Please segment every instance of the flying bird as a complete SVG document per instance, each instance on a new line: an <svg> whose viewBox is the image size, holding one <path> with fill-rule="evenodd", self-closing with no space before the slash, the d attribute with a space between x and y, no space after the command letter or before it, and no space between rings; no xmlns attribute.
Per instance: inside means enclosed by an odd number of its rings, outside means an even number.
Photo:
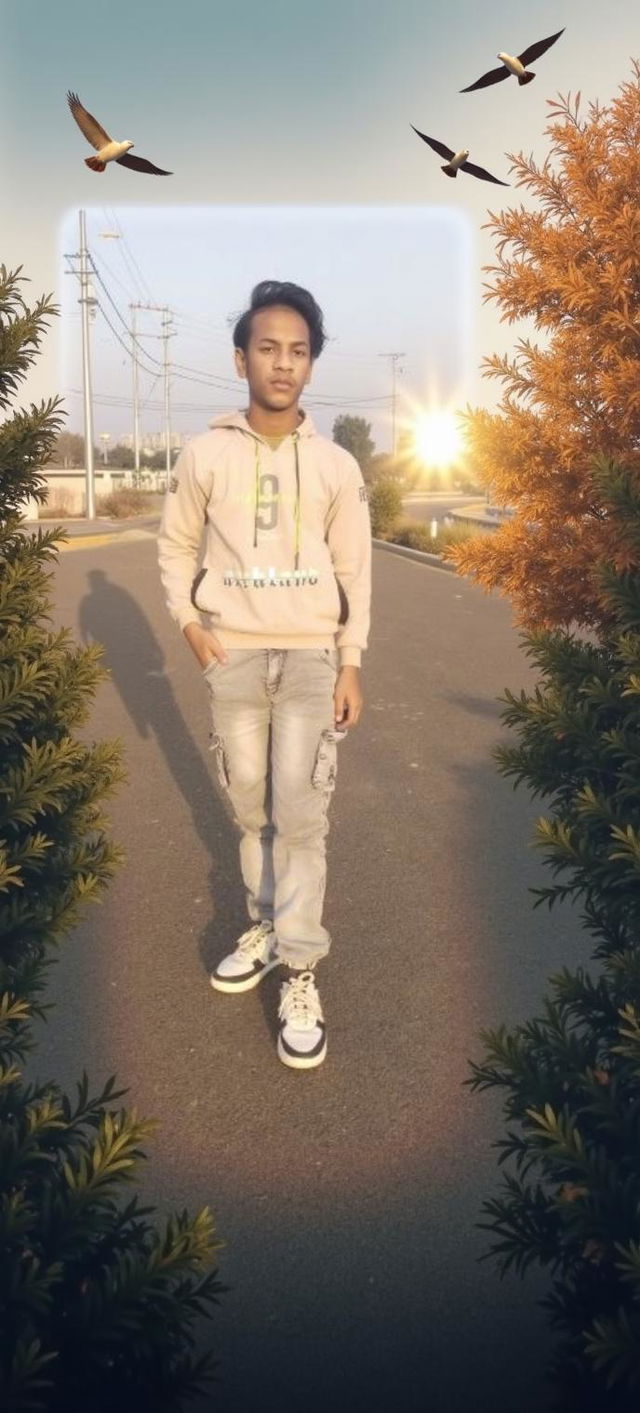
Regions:
<svg viewBox="0 0 640 1413"><path fill-rule="evenodd" d="M137 171L161 175L171 175L172 173L159 168L146 159L131 155L129 151L134 145L130 140L119 142L112 140L101 124L83 107L76 93L68 92L67 99L72 115L86 138L97 151L97 156L84 159L87 166L98 172L103 172L108 162L113 161Z"/></svg>
<svg viewBox="0 0 640 1413"><path fill-rule="evenodd" d="M535 77L534 73L526 70L526 65L534 61L547 51L564 32L564 28L550 37L534 43L522 52L519 56L515 57L503 52L498 53L497 57L503 61L500 67L487 72L479 79L460 92L467 92L486 87L501 81L512 75L517 77L520 86L530 83Z"/></svg>
<svg viewBox="0 0 640 1413"><path fill-rule="evenodd" d="M411 125L419 137L429 145L436 152L448 160L441 168L448 176L456 178L459 169L469 173L478 178L498 184L505 185L510 184L500 180L483 168L468 162L469 151L465 149L455 153L443 144L427 136Z"/></svg>

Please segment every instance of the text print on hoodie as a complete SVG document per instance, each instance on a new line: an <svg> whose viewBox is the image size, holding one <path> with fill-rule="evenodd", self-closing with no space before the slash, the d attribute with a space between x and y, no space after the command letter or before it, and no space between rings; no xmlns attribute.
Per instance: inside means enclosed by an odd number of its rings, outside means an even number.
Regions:
<svg viewBox="0 0 640 1413"><path fill-rule="evenodd" d="M170 615L180 628L201 617L225 648L338 648L340 666L359 665L369 637L371 584L371 528L366 488L358 464L349 452L319 434L306 413L296 431L285 436L275 450L249 426L244 412L236 412L213 419L208 432L189 441L178 457L164 504L157 546L160 572ZM205 536L202 566L197 570L204 527Z"/></svg>

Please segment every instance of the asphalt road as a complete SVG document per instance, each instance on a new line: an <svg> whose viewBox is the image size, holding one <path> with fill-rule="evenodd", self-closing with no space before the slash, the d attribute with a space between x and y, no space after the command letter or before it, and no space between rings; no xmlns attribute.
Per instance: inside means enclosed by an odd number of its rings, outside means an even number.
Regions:
<svg viewBox="0 0 640 1413"><path fill-rule="evenodd" d="M249 995L231 998L210 990L207 970L247 925L235 835L215 791L206 688L186 643L168 618L159 587L154 540L150 538L64 551L55 575L55 619L81 637L103 641L112 677L98 691L85 737L123 739L129 779L106 808L127 859L101 905L92 907L64 946L49 988L57 1006L42 1030L33 1072L72 1088L85 1065L96 1088L114 1070L140 1112L161 1120L144 1175L144 1191L162 1211L211 1205L223 1241L220 1276L230 1287L208 1327L220 1364L220 1383L196 1408L241 1413L264 1403L299 1413L424 1413L540 1413L548 1333L536 1305L537 1277L499 1279L492 1263L477 1261L488 1240L476 1227L482 1199L497 1193L499 1176L491 1141L504 1132L499 1100L462 1089L470 1057L480 1058L479 1028L526 1019L537 1011L548 974L584 955L585 945L570 911L534 912L527 888L548 878L530 842L538 807L496 772L490 748L507 737L497 696L534 680L507 606L454 574L375 548L372 632L362 671L365 707L360 724L341 748L329 839L325 917L334 948L317 973L330 1035L327 1061L310 1074L288 1071L274 1054L278 973Z"/></svg>

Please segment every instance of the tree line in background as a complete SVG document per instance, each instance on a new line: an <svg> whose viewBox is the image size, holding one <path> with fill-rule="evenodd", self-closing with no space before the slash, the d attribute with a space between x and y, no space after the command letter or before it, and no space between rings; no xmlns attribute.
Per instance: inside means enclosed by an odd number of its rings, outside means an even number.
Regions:
<svg viewBox="0 0 640 1413"><path fill-rule="evenodd" d="M358 462L368 489L373 538L383 538L413 549L437 553L471 534L468 525L439 524L436 536L432 535L430 526L403 513L403 495L415 487L422 489L450 486L455 490L478 490L462 458L453 473L427 472L415 453L411 432L401 433L395 458L387 454L376 453L370 425L365 419L354 415L340 415L333 424L333 440L351 453ZM152 508L152 504L144 494L146 471L165 469L165 451L160 451L142 461L136 488L125 486L99 498L97 505L99 513L114 518L126 518ZM62 431L55 439L43 467L84 467L84 437ZM49 489L46 514L50 518L64 520L70 513L65 489ZM108 465L111 470L134 470L134 454L132 449L117 445L109 451ZM98 465L98 450L94 449L95 461ZM178 455L177 448L172 455L172 463Z"/></svg>
<svg viewBox="0 0 640 1413"><path fill-rule="evenodd" d="M335 419L332 431L333 440L351 453L358 463L367 484L388 478L407 490L418 486L422 489L437 489L450 486L461 491L478 489L478 479L472 475L464 457L447 474L426 467L416 454L411 433L405 430L399 433L397 454L377 453L371 433L371 424L359 416L344 414ZM64 431L56 436L43 464L49 468L74 469L85 467L85 444L83 435ZM115 469L133 470L135 460L133 448L116 442L107 452L107 465ZM147 452L140 458L141 470L165 470L166 450L160 449L151 454ZM103 448L94 447L95 465L103 461ZM172 448L172 464L178 455L178 448Z"/></svg>
<svg viewBox="0 0 640 1413"><path fill-rule="evenodd" d="M389 480L400 486L403 491L415 489L427 490L450 489L472 493L479 489L480 481L474 474L467 455L462 452L455 464L443 470L428 466L416 451L413 431L409 428L402 428L399 433L396 453L377 453L371 434L371 424L362 417L346 414L335 419L332 432L333 440L351 453L358 462L365 482L371 485L380 481Z"/></svg>
<svg viewBox="0 0 640 1413"><path fill-rule="evenodd" d="M66 469L76 469L85 467L85 438L80 434L63 431L54 438L46 458L42 463L43 467ZM135 457L133 448L117 443L108 449L107 458L107 466L123 470L133 470L135 465ZM166 453L163 448L152 453L146 452L140 458L140 471L153 470L164 470L166 465ZM97 466L103 462L103 449L94 446L94 464ZM173 464L178 454L178 448L172 448L171 459Z"/></svg>

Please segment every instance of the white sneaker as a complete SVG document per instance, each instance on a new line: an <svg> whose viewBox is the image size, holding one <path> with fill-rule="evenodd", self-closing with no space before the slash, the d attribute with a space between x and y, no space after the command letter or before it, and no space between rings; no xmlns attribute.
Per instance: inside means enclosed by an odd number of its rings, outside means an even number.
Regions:
<svg viewBox="0 0 640 1413"><path fill-rule="evenodd" d="M247 991L256 986L267 973L279 964L279 959L274 953L275 935L271 921L264 921L254 925L238 939L236 949L219 963L210 975L211 986L220 991L229 993Z"/></svg>
<svg viewBox="0 0 640 1413"><path fill-rule="evenodd" d="M321 1006L312 971L306 970L295 974L282 984L279 1011L279 1029L277 1045L278 1057L287 1065L294 1068L306 1069L319 1065L325 1058L327 1046L325 1025Z"/></svg>

